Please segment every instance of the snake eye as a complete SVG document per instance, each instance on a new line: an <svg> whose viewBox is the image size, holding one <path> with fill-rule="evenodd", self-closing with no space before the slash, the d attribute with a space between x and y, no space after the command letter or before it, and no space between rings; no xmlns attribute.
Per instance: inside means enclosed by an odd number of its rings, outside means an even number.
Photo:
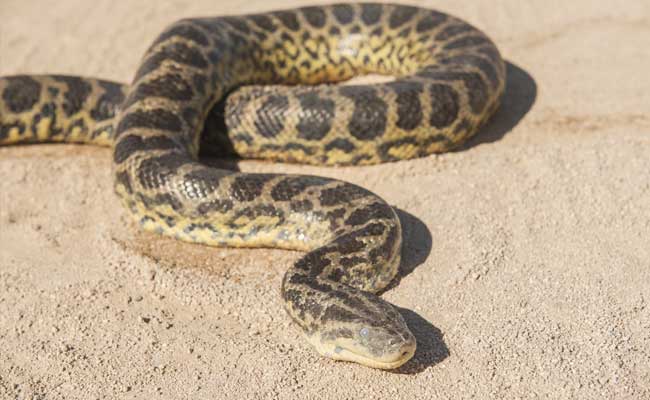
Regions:
<svg viewBox="0 0 650 400"><path fill-rule="evenodd" d="M359 333L362 337L367 337L369 333L369 329L365 327L361 329Z"/></svg>

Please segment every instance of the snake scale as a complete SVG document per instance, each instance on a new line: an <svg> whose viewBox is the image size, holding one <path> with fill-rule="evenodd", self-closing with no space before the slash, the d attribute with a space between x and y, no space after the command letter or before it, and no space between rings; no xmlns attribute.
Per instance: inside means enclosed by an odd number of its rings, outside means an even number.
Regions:
<svg viewBox="0 0 650 400"><path fill-rule="evenodd" d="M252 15L183 19L169 26L148 48L130 86L95 79L55 75L0 77L0 144L35 142L80 142L113 147L114 188L122 203L143 229L191 242L217 246L285 248L307 252L284 274L281 291L286 311L321 355L384 369L397 368L413 356L417 343L398 310L375 294L385 288L398 273L402 236L400 223L393 209L377 195L350 183L315 176L244 173L213 168L199 162L198 155L232 153L245 158L261 158L284 162L333 165L361 165L408 159L454 148L471 136L498 108L505 84L505 65L496 47L481 31L458 19L439 12L409 6L365 3L310 7ZM368 72L395 76L394 81L371 85L339 85L333 84ZM210 129L220 124L227 129Z"/></svg>

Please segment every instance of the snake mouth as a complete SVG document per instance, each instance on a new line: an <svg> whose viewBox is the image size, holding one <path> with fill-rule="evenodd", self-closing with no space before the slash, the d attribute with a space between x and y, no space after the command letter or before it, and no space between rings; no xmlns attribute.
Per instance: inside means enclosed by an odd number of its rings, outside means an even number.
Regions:
<svg viewBox="0 0 650 400"><path fill-rule="evenodd" d="M355 362L368 367L387 370L395 369L401 366L411 359L415 353L416 347L415 343L405 343L397 352L381 357L375 357L354 352L353 350L342 349L337 353L330 356L336 360Z"/></svg>
<svg viewBox="0 0 650 400"><path fill-rule="evenodd" d="M336 346L333 351L321 351L322 349L317 348L323 355L338 361L343 361L354 362L372 368L388 370L400 367L412 358L416 349L416 341L408 341L392 351L382 356L377 356L367 353L356 352L351 349Z"/></svg>

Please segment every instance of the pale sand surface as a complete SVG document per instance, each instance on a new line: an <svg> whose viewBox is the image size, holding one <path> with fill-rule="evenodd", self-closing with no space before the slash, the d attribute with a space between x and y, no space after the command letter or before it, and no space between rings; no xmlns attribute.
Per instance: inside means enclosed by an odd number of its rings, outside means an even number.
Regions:
<svg viewBox="0 0 650 400"><path fill-rule="evenodd" d="M77 146L31 146L0 149L0 399L188 398L413 399L521 398L650 399L650 67L650 2L630 0L613 7L612 2L589 0L420 1L419 4L458 15L485 30L496 42L511 65L505 104L492 123L462 151L382 166L336 169L240 162L242 171L302 172L342 178L369 188L399 209L405 226L404 279L383 297L401 307L420 344L414 359L396 374L323 359L314 353L283 312L278 290L283 272L299 255L286 251L213 249L140 234L129 222L112 192L109 150ZM0 74L58 72L129 81L145 48L166 24L185 16L251 12L307 4L302 1L224 1L2 0L0 6Z"/></svg>

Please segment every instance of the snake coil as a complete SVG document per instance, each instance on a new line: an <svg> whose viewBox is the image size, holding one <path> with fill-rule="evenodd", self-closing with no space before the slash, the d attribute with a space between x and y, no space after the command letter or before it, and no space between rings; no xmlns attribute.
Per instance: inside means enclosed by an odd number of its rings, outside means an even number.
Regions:
<svg viewBox="0 0 650 400"><path fill-rule="evenodd" d="M497 110L505 85L505 67L497 48L483 33L463 21L435 11L407 6L363 3L311 7L243 16L183 19L169 26L147 50L130 86L95 79L53 75L0 77L0 144L52 141L89 143L113 146L115 192L142 228L182 240L216 246L267 247L301 250L307 252L286 273L281 286L286 311L321 355L378 368L397 368L413 356L417 344L398 310L374 294L385 288L398 272L402 238L400 222L392 208L378 196L358 186L336 180L302 175L240 173L208 167L198 161L199 150L229 151L246 158L329 165L361 165L413 158L451 149L470 137ZM331 85L368 72L396 76L395 81L373 85ZM211 130L206 120L217 103L224 106L227 131Z"/></svg>

